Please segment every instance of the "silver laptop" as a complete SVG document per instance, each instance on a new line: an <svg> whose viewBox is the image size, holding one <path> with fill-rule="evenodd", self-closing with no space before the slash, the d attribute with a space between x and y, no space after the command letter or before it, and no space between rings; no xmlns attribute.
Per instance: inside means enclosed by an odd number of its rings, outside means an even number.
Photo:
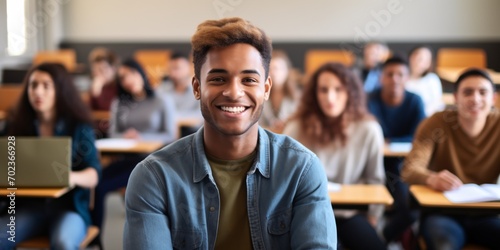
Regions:
<svg viewBox="0 0 500 250"><path fill-rule="evenodd" d="M0 137L0 187L34 188L39 187L52 188L69 186L69 175L71 167L71 137L17 137L16 135L15 140L9 140L8 137ZM12 155L16 156L13 159ZM11 161L14 160L14 165Z"/></svg>

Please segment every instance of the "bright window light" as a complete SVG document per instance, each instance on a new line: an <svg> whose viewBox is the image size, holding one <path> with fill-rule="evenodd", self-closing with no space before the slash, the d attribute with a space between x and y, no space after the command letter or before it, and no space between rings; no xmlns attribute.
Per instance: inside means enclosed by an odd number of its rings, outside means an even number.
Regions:
<svg viewBox="0 0 500 250"><path fill-rule="evenodd" d="M16 56L24 54L27 48L26 34L25 1L23 0L7 0L6 4L7 10L7 33L8 41L7 48L8 54L12 56Z"/></svg>

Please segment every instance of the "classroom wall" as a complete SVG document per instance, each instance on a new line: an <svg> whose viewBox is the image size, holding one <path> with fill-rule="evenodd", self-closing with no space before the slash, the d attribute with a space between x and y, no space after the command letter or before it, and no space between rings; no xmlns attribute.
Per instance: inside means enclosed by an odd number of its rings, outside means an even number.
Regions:
<svg viewBox="0 0 500 250"><path fill-rule="evenodd" d="M261 27L276 41L340 41L357 42L357 40L370 39L393 41L464 41L477 40L488 41L500 39L500 16L497 12L500 8L500 1L494 0L471 1L467 0L378 0L374 1L324 0L307 1L289 0L154 0L53 0L61 2L63 8L64 22L63 40L76 42L145 41L151 42L166 41L188 41L195 30L197 24L204 20L230 16L240 16L249 20Z"/></svg>

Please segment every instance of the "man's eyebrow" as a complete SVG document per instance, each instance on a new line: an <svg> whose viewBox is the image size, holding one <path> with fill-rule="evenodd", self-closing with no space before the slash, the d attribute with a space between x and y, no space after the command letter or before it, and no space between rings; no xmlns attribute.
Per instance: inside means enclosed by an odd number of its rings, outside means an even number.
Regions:
<svg viewBox="0 0 500 250"><path fill-rule="evenodd" d="M224 69L219 69L215 68L217 69L211 69L209 72L208 70L208 74L221 73L228 73L228 71Z"/></svg>
<svg viewBox="0 0 500 250"><path fill-rule="evenodd" d="M482 91L489 90L489 88L485 87L464 87L463 91L464 90L475 91L475 90Z"/></svg>
<svg viewBox="0 0 500 250"><path fill-rule="evenodd" d="M207 74L211 74L222 73L227 74L228 72L227 70L223 69L218 69L217 68L209 70ZM246 69L248 70L243 70L239 73L244 74L256 74L260 76L260 75L259 71L252 69Z"/></svg>
<svg viewBox="0 0 500 250"><path fill-rule="evenodd" d="M241 73L246 74L256 74L260 76L260 73L256 70L245 70L241 71Z"/></svg>

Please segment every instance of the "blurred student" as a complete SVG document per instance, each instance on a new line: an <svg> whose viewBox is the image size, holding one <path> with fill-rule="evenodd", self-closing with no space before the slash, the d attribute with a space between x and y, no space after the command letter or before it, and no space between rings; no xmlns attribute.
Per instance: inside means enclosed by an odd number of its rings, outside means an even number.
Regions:
<svg viewBox="0 0 500 250"><path fill-rule="evenodd" d="M443 110L444 106L442 98L443 91L441 82L438 76L432 72L432 53L430 47L420 46L412 49L409 54L409 59L410 77L406 84L406 89L420 96L424 104L426 116L429 116L438 111Z"/></svg>
<svg viewBox="0 0 500 250"><path fill-rule="evenodd" d="M93 111L109 111L112 100L116 97L118 89L117 78L117 72L119 60L117 56L111 51L105 48L99 47L92 50L89 56L89 60L91 72L91 83L89 91L90 101L90 106ZM109 123L108 118L103 120L94 120L93 123L97 138L101 138L108 137Z"/></svg>
<svg viewBox="0 0 500 250"><path fill-rule="evenodd" d="M404 59L397 57L392 57L385 62L382 67L381 82L381 88L375 91L369 95L368 107L370 111L378 120L382 128L386 142L411 142L415 131L420 122L426 117L422 100L418 95L405 90L405 84L408 80L409 74L409 68L407 63Z"/></svg>
<svg viewBox="0 0 500 250"><path fill-rule="evenodd" d="M118 97L113 101L111 109L110 137L150 141L160 141L166 144L171 142L176 139L175 107L173 103L155 94L151 87L143 69L135 60L126 60L119 68L119 88ZM102 228L104 217L104 210L105 198L108 192L117 190L126 187L130 174L136 165L147 156L140 154L125 156L113 162L103 170L103 176L102 180L96 188L93 215L93 220L94 224Z"/></svg>
<svg viewBox="0 0 500 250"><path fill-rule="evenodd" d="M168 70L168 81L162 83L157 89L157 93L163 96L164 98L172 100L175 105L177 117L178 121L187 119L194 120L199 120L199 124L192 124L192 126L182 127L181 130L181 135L184 136L195 132L201 125L203 119L201 114L199 102L194 98L192 86L192 77L191 63L187 55L182 54L178 52L174 52L170 58Z"/></svg>
<svg viewBox="0 0 500 250"><path fill-rule="evenodd" d="M368 106L370 111L377 119L382 128L386 143L397 142L403 142L410 143L417 127L425 117L425 113L423 103L419 96L405 90L405 84L409 76L409 68L407 62L401 58L397 57L391 57L382 65L381 84L381 88L371 93L369 97ZM395 241L401 238L403 234L416 219L416 214L410 210L408 200L409 199L408 186L400 180L400 172L402 165L402 158L388 157L384 157L384 164L387 179L386 184L394 199L394 214L384 229L383 234L387 242Z"/></svg>
<svg viewBox="0 0 500 250"><path fill-rule="evenodd" d="M423 122L417 130L412 150L405 161L402 176L404 180L411 184L425 185L437 191L446 191L460 187L464 183L474 183L478 184L489 183L495 184L500 174L500 148L497 144L500 140L500 113L492 107L497 96L494 92L494 85L488 74L481 70L472 69L466 71L460 76L455 84L455 99L458 110L438 112ZM487 214L483 215L447 213L443 211L426 215L422 220L420 231L426 243L427 249L462 249L466 243L481 245L490 249L497 249L500 245L500 218L495 214Z"/></svg>
<svg viewBox="0 0 500 250"><path fill-rule="evenodd" d="M89 56L89 60L92 77L92 80L90 88L90 104L92 110L98 110L109 111L110 109L112 100L116 97L118 89L117 82L118 82L117 75L117 71L119 63L118 57L114 53L107 49L100 47L92 50Z"/></svg>
<svg viewBox="0 0 500 250"><path fill-rule="evenodd" d="M359 78L350 70L342 64L334 63L327 63L321 67L313 74L310 82L306 87L297 113L285 127L284 134L292 136L313 151L320 159L326 172L329 181L344 184L385 184L385 177L383 163L383 149L384 141L382 131L375 118L368 113L366 106L366 98ZM371 205L367 213L354 210L335 210L335 214L339 241L343 248L352 249L385 249L384 242L379 238L375 229L377 223L383 212L383 206ZM363 239L359 240L361 234Z"/></svg>
<svg viewBox="0 0 500 250"><path fill-rule="evenodd" d="M289 116L296 110L298 93L297 92L297 84L294 79L292 73L292 65L290 60L285 52L281 50L273 50L269 71L270 76L273 81L273 87L268 101L265 103L259 124L264 127L278 133L282 131Z"/></svg>
<svg viewBox="0 0 500 250"><path fill-rule="evenodd" d="M293 139L259 128L258 123L264 102L268 97L273 82L268 74L272 47L270 40L263 31L241 18L227 18L218 20L208 20L199 25L192 39L195 74L193 81L194 96L199 100L204 119L204 126L194 134L177 141L151 155L134 169L126 194L126 219L124 233L124 245L126 250L187 248L200 249L331 249L336 248L336 233L334 216L328 196L326 176L317 157Z"/></svg>
<svg viewBox="0 0 500 250"><path fill-rule="evenodd" d="M364 89L366 93L370 93L377 89L381 86L380 82L381 68L382 64L384 63L388 56L389 52L388 46L380 42L369 42L364 46L363 53L363 58L362 62L360 75L363 82Z"/></svg>
<svg viewBox="0 0 500 250"><path fill-rule="evenodd" d="M73 189L58 199L16 198L16 232L15 243L8 240L6 225L11 215L5 214L0 217L0 249L12 249L16 244L33 237L48 233L52 249L78 249L87 232L87 227L92 223L89 209L90 189L95 187L98 182L101 168L95 144L95 140L88 107L82 101L70 75L62 65L49 63L45 63L34 67L29 71L25 80L23 93L8 126L8 136L34 136L38 137L71 136L72 140L72 149L71 153L72 163L69 181Z"/></svg>
<svg viewBox="0 0 500 250"><path fill-rule="evenodd" d="M192 117L201 119L201 115L199 102L194 98L191 81L192 81L191 64L187 55L182 54L178 52L176 52L171 55L168 69L168 81L161 84L157 90L158 93L164 95L168 98L172 99L175 105L178 118L187 118Z"/></svg>

